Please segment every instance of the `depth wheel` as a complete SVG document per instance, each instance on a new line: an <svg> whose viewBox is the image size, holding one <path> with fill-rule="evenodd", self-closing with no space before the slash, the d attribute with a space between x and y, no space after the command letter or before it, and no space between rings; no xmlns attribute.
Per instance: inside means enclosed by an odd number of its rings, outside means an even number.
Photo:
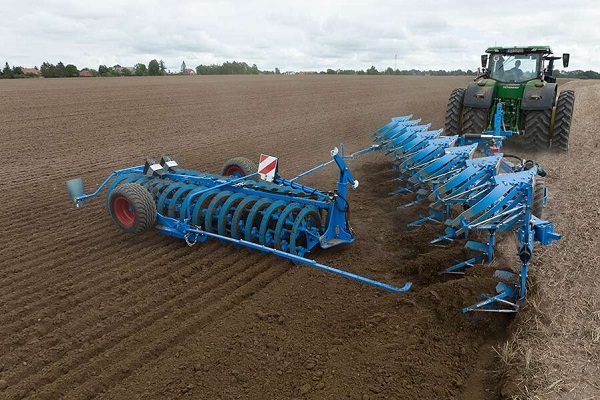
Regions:
<svg viewBox="0 0 600 400"><path fill-rule="evenodd" d="M258 172L258 167L256 163L244 157L237 157L229 160L223 165L221 175L224 176L229 176L235 178L239 178Z"/></svg>
<svg viewBox="0 0 600 400"><path fill-rule="evenodd" d="M575 100L575 93L571 90L567 90L560 92L557 102L554 124L554 132L552 138L552 146L563 152L567 152L569 147L569 137Z"/></svg>
<svg viewBox="0 0 600 400"><path fill-rule="evenodd" d="M523 137L524 142L528 149L529 150L539 150L537 151L545 150L549 147L550 141L550 130L552 109L544 110L526 111L525 118L525 129Z"/></svg>
<svg viewBox="0 0 600 400"><path fill-rule="evenodd" d="M452 92L449 98L446 111L445 122L444 135L461 135L461 128L463 105L465 90L464 88L455 88Z"/></svg>
<svg viewBox="0 0 600 400"><path fill-rule="evenodd" d="M109 212L117 225L123 230L130 233L139 234L151 228L155 225L157 216L157 210L152 195L143 187L136 183L129 183L116 187L111 193L109 199Z"/></svg>
<svg viewBox="0 0 600 400"><path fill-rule="evenodd" d="M545 187L546 187L544 178L539 176L535 176L534 180L533 191L533 198L531 210L532 214L541 219L543 218L544 199L545 191Z"/></svg>

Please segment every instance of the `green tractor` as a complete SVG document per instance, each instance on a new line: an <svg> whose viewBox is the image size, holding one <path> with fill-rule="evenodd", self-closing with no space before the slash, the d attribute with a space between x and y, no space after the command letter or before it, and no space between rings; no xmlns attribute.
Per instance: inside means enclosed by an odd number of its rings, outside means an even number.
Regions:
<svg viewBox="0 0 600 400"><path fill-rule="evenodd" d="M529 46L527 47L489 47L481 58L482 70L471 84L466 88L458 88L453 90L448 103L445 122L446 134L480 133L494 129L494 116L497 104L501 101L504 112L504 125L502 129L521 136L527 147L534 150L544 150L551 146L562 151L568 151L569 134L575 99L575 94L571 89L558 93L556 79L553 75L554 61L562 58L563 66L567 68L569 61L569 54L564 53L562 57L553 56L550 46Z"/></svg>

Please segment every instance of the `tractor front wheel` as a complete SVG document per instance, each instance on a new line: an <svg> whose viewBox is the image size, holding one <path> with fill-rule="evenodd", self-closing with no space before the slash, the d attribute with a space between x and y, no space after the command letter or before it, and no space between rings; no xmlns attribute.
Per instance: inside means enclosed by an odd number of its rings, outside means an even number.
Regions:
<svg viewBox="0 0 600 400"><path fill-rule="evenodd" d="M525 118L525 122L523 139L525 144L528 148L528 150L545 150L549 147L550 139L550 130L552 111L551 109L544 110L526 111Z"/></svg>
<svg viewBox="0 0 600 400"><path fill-rule="evenodd" d="M455 88L452 92L449 98L446 112L445 121L445 135L461 135L461 127L462 113L465 90L464 88Z"/></svg>
<svg viewBox="0 0 600 400"><path fill-rule="evenodd" d="M560 92L557 102L554 124L554 132L552 138L552 146L558 148L560 151L567 152L569 145L569 135L570 131L575 99L575 93L571 90L567 90Z"/></svg>
<svg viewBox="0 0 600 400"><path fill-rule="evenodd" d="M109 212L117 225L123 230L130 233L139 234L151 228L155 225L157 216L157 209L152 196L144 187L136 183L130 183L118 186L111 192L109 199Z"/></svg>
<svg viewBox="0 0 600 400"><path fill-rule="evenodd" d="M223 165L221 175L224 176L230 176L236 178L240 178L258 172L258 167L256 163L244 157L237 157L229 160Z"/></svg>
<svg viewBox="0 0 600 400"><path fill-rule="evenodd" d="M481 134L486 130L488 121L488 109L482 108L477 108L465 107L463 113L462 133L468 133Z"/></svg>

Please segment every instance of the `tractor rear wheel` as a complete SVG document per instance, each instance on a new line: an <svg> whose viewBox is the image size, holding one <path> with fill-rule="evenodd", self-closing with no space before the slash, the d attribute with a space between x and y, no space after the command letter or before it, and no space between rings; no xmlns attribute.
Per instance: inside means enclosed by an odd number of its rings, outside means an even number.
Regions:
<svg viewBox="0 0 600 400"><path fill-rule="evenodd" d="M446 112L445 121L445 135L461 135L461 127L462 113L465 90L464 88L457 88L452 91L449 99Z"/></svg>
<svg viewBox="0 0 600 400"><path fill-rule="evenodd" d="M550 129L552 112L551 108L546 110L527 111L525 115L525 122L523 139L525 144L529 150L546 150L549 146L550 140Z"/></svg>
<svg viewBox="0 0 600 400"><path fill-rule="evenodd" d="M534 179L533 194L533 198L531 210L532 214L541 219L543 218L544 198L545 191L545 187L546 187L544 178L537 175Z"/></svg>
<svg viewBox="0 0 600 400"><path fill-rule="evenodd" d="M239 178L258 172L258 167L256 163L244 157L237 157L229 160L223 165L221 175L224 176L231 176L235 178Z"/></svg>
<svg viewBox="0 0 600 400"><path fill-rule="evenodd" d="M486 130L488 121L488 109L481 108L477 108L465 107L463 113L462 133L469 133L480 134Z"/></svg>
<svg viewBox="0 0 600 400"><path fill-rule="evenodd" d="M157 210L152 195L142 186L136 183L130 183L118 186L111 192L109 199L109 212L117 225L123 230L130 233L139 234L151 228L155 225L157 216Z"/></svg>
<svg viewBox="0 0 600 400"><path fill-rule="evenodd" d="M569 143L569 135L570 131L575 99L575 93L571 90L567 90L560 92L557 102L554 124L554 132L552 138L552 146L553 146L564 152L568 151Z"/></svg>

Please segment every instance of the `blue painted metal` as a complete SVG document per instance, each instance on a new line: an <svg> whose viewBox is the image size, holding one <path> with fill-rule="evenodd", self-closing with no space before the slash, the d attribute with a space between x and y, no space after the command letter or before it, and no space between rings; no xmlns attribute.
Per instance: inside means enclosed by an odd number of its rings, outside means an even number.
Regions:
<svg viewBox="0 0 600 400"><path fill-rule="evenodd" d="M80 177L67 181L72 183L67 185L69 195L73 202L73 207L78 208L82 206L87 199L97 196L112 179L116 177L121 177L130 173L139 172L143 171L143 166L140 166L114 171L103 181L95 191L89 194L80 193L83 189L83 182Z"/></svg>
<svg viewBox="0 0 600 400"><path fill-rule="evenodd" d="M543 174L537 165L513 164L500 153L503 140L515 133L504 129L502 104L498 103L495 115L494 129L483 134L466 134L462 136L441 136L443 130L429 130L431 124L420 124L420 119L413 120L411 115L396 117L372 134L376 144L346 156L343 151L332 150L332 160L317 166L289 180L276 176L272 183L222 177L193 171L179 171L163 174L160 178L143 175L143 167L120 170L110 175L93 194L83 195L80 182L72 181L68 188L76 207L95 195L113 179L107 195L119 184L134 182L141 184L154 194L158 212L159 229L162 233L184 239L189 243L204 241L209 237L273 254L395 292L408 291L411 283L399 288L322 265L303 256L317 245L326 248L354 241L354 234L347 220L348 202L348 184L355 189L358 185L344 160L381 150L393 158L393 169L399 172L397 179L405 184L393 193L414 193L416 197L403 207L430 200L429 215L409 224L414 227L430 221L446 225L444 233L432 242L466 240L465 247L473 253L470 258L445 269L440 273L461 275L467 269L478 263L490 263L493 259L497 232L516 232L519 244L517 252L521 261L520 274L496 270L495 276L502 281L496 285L496 295L486 295L484 301L463 309L464 313L474 311L517 312L526 296L526 281L535 241L545 246L561 238L551 223L531 214L536 174ZM299 179L317 171L335 162L340 171L336 192L328 193L297 183ZM487 234L487 241L469 239L475 231ZM478 149L484 157L474 158Z"/></svg>
<svg viewBox="0 0 600 400"><path fill-rule="evenodd" d="M373 138L379 145L378 150L383 150L393 158L393 169L399 172L397 180L405 184L391 194L413 193L415 197L400 208L405 208L426 200L430 202L429 214L407 225L412 227L431 222L440 223L446 226L444 234L435 239L433 243L466 240L466 246L473 254L469 259L454 264L440 273L463 274L465 270L478 263L490 263L493 259L497 232L516 232L519 244L518 253L521 263L520 274L498 272L496 276L504 280L496 286L496 294L487 296L485 301L463 309L463 312L480 311L516 312L525 299L528 268L533 254L534 241L546 246L561 237L550 222L542 220L531 214L536 174L543 174L536 165L527 167L524 162L515 165L506 159L500 151L503 140L515 133L504 129L504 117L503 104L498 102L492 131L481 134L468 134L458 137L441 137L441 130L431 132L428 125L417 125L421 120L411 120L412 115L395 118L374 133ZM483 241L469 239L475 231L486 234L487 238ZM475 159L475 148L484 156ZM452 216L458 208L460 214Z"/></svg>
<svg viewBox="0 0 600 400"><path fill-rule="evenodd" d="M289 180L276 176L273 182L257 182L251 179L257 173L242 177L226 177L194 171L182 170L175 162L164 169L156 163L115 171L91 194L84 194L82 179L70 180L67 186L75 208L83 205L86 200L96 196L107 186L107 204L113 191L119 184L136 183L146 188L152 196L157 208L158 230L164 234L183 239L189 244L205 241L209 237L232 243L237 247L242 246L272 254L375 286L396 292L404 292L410 289L411 283L397 287L323 265L305 257L314 247L327 248L354 241L355 237L348 220L348 185L354 189L359 185L344 160L344 156L335 149L331 152L332 159ZM326 193L295 182L298 180L330 164L335 164L340 171L336 191Z"/></svg>
<svg viewBox="0 0 600 400"><path fill-rule="evenodd" d="M408 282L403 287L397 287L345 271L337 269L297 255L260 244L241 239L236 239L203 230L196 227L182 225L179 220L158 215L159 229L164 234L184 239L185 238L190 244L205 241L207 237L211 237L228 242L266 253L275 255L295 262L310 266L373 286L394 292L400 293L409 291L413 283Z"/></svg>

